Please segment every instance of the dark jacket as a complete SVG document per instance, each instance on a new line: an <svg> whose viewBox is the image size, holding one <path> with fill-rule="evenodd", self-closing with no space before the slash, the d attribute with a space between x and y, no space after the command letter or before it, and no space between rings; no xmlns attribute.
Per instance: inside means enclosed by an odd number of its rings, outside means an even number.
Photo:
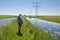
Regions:
<svg viewBox="0 0 60 40"><path fill-rule="evenodd" d="M17 19L18 20L18 24L19 26L22 25L23 22L21 17L19 15Z"/></svg>

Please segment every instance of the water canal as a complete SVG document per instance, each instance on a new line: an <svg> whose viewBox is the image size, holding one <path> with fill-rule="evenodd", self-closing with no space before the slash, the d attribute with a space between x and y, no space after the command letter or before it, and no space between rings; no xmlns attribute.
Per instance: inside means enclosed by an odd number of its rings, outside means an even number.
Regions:
<svg viewBox="0 0 60 40"><path fill-rule="evenodd" d="M54 23L49 22L38 19L34 18L27 18L27 20L28 20L37 27L44 29L44 30L57 35L60 36L60 24Z"/></svg>
<svg viewBox="0 0 60 40"><path fill-rule="evenodd" d="M0 25L3 25L11 22L17 19L15 18L10 18L6 19L0 20Z"/></svg>

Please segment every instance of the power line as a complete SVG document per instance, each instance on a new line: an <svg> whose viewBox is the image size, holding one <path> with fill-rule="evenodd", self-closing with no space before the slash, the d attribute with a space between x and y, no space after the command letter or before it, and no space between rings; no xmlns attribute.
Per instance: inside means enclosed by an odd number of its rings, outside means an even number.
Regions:
<svg viewBox="0 0 60 40"><path fill-rule="evenodd" d="M42 3L40 2L32 2L36 5L32 6L35 7L35 16L38 16L38 9L40 6L38 5Z"/></svg>

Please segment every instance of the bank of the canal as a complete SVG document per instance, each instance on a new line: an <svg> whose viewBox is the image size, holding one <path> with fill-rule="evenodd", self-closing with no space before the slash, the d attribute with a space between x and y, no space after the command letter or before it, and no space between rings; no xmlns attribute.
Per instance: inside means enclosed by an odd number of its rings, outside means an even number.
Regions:
<svg viewBox="0 0 60 40"><path fill-rule="evenodd" d="M12 16L6 15L0 15L0 20L11 18L16 18L16 16Z"/></svg>
<svg viewBox="0 0 60 40"><path fill-rule="evenodd" d="M53 22L60 23L60 16L34 16L34 18L36 18L44 20Z"/></svg>
<svg viewBox="0 0 60 40"><path fill-rule="evenodd" d="M50 34L43 31L42 29L38 28L37 28L27 20L26 19L25 17L22 17L23 21L22 30L21 29L22 33L22 36L21 37L16 34L17 30L18 30L17 27L18 27L17 20L16 20L11 23L7 25L5 25L5 27L0 28L0 40L57 40L55 38L50 35Z"/></svg>

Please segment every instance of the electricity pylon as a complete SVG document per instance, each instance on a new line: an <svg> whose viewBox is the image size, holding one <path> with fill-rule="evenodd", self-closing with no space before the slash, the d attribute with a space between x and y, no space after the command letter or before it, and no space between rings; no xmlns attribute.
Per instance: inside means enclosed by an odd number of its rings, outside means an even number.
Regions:
<svg viewBox="0 0 60 40"><path fill-rule="evenodd" d="M32 6L36 8L35 11L35 16L38 16L38 9L40 6L38 5L42 3L40 2L32 2L36 5Z"/></svg>

